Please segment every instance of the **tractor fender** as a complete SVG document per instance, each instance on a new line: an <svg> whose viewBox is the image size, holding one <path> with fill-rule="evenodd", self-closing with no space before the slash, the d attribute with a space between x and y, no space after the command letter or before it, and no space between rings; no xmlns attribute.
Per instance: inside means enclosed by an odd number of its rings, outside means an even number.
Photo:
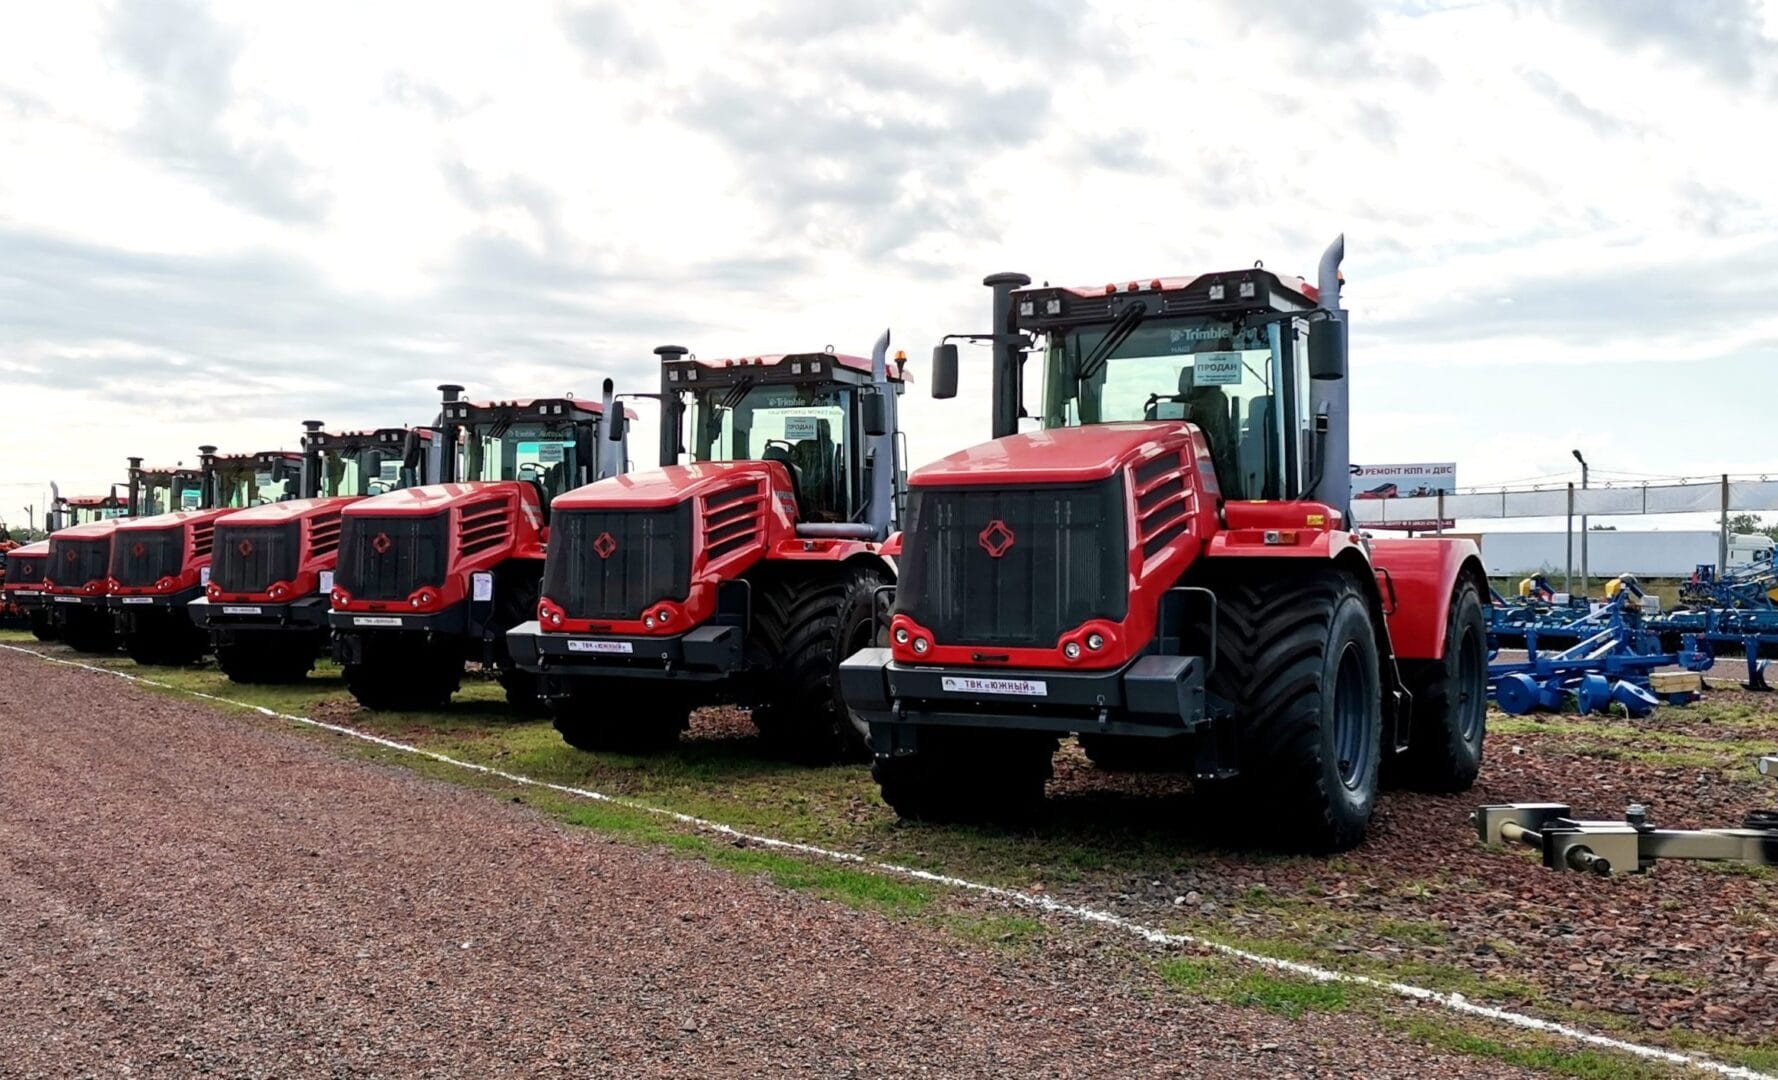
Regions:
<svg viewBox="0 0 1778 1080"><path fill-rule="evenodd" d="M1472 580L1481 596L1487 597L1487 579L1476 543L1462 538L1422 537L1370 540L1371 558L1379 585L1390 595L1386 611L1390 635L1398 658L1412 660L1443 659L1451 601L1461 580Z"/></svg>

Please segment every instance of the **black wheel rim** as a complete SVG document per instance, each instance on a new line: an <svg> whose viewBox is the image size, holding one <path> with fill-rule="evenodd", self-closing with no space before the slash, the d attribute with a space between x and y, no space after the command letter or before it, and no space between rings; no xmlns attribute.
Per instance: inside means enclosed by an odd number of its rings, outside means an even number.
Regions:
<svg viewBox="0 0 1778 1080"><path fill-rule="evenodd" d="M1374 748L1370 730L1368 680L1363 654L1356 643L1346 643L1336 668L1333 702L1334 743L1339 779L1348 790L1356 790L1361 787L1369 771Z"/></svg>
<svg viewBox="0 0 1778 1080"><path fill-rule="evenodd" d="M1472 625L1464 628L1459 646L1457 680L1453 707L1456 711L1459 733L1465 742L1473 741L1482 724L1486 706L1486 646L1482 636Z"/></svg>

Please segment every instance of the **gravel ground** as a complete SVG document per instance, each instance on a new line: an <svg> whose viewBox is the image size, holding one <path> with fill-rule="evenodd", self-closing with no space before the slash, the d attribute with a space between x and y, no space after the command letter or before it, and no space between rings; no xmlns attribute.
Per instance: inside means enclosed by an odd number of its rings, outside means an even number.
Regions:
<svg viewBox="0 0 1778 1080"><path fill-rule="evenodd" d="M1209 850L1166 872L1057 888L1067 898L1102 904L1137 919L1256 940L1301 943L1351 957L1340 966L1386 959L1394 969L1466 973L1490 989L1489 1000L1538 1013L1549 1003L1603 1014L1597 1022L1637 1032L1679 1029L1766 1048L1778 1047L1778 879L1768 870L1664 861L1650 874L1599 878L1546 871L1528 849L1486 850L1466 819L1479 804L1566 801L1582 817L1616 818L1632 800L1651 803L1656 823L1675 828L1738 826L1749 809L1778 804L1778 789L1737 756L1734 770L1613 759L1611 753L1668 748L1674 738L1755 740L1759 727L1724 728L1702 709L1666 708L1644 721L1552 715L1545 730L1492 734L1476 789L1453 797L1393 792L1382 800L1367 843L1337 859L1256 860L1249 853ZM1094 769L1076 749L1059 754L1052 796L1068 817L1113 820L1122 813L1195 817L1186 782L1164 775L1113 775ZM1758 711L1778 750L1778 695L1714 692L1712 702ZM1583 736L1561 730L1578 722L1590 726Z"/></svg>
<svg viewBox="0 0 1778 1080"><path fill-rule="evenodd" d="M384 766L340 759L316 742L187 700L137 690L120 681L0 651L0 999L0 1076L308 1076L1041 1074L1046 1075L1525 1075L1491 1060L1449 1056L1405 1042L1361 1013L1322 1013L1291 1019L1163 994L1089 951L1042 947L1020 960L962 946L936 931L847 908L677 857L562 828L520 806Z"/></svg>

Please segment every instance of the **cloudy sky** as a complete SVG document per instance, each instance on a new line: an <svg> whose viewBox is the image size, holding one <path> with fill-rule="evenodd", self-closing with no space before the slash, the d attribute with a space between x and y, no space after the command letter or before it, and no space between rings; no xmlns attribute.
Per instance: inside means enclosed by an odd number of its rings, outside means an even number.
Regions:
<svg viewBox="0 0 1778 1080"><path fill-rule="evenodd" d="M11 5L0 61L0 514L18 518L50 479L81 492L120 478L125 454L190 461L200 441L242 451L293 445L300 419L363 427L431 418L437 382L462 381L479 394L593 393L606 374L633 390L654 385L652 346L680 342L705 357L826 347L862 353L885 325L921 373L940 334L985 329L983 274L1007 268L1070 284L1265 264L1309 276L1325 242L1345 231L1354 352L1355 460L1457 460L1462 485L1562 474L1579 445L1598 468L1626 475L1778 471L1769 421L1778 399L1778 196L1766 143L1778 126L1778 4L1747 0L1396 0L1174 0L1104 4L1074 0L790 0L777 4L527 2L230 4L196 0ZM917 393L906 413L916 463L978 440L987 428L983 355L967 353L963 397L938 404Z"/></svg>

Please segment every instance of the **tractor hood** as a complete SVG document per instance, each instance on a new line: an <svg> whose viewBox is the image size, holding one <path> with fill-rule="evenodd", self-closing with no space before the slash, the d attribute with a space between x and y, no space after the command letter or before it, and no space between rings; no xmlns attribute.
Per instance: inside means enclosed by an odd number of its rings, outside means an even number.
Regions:
<svg viewBox="0 0 1778 1080"><path fill-rule="evenodd" d="M88 540L108 538L124 523L124 519L109 519L75 526L60 530L54 534L55 538L69 540Z"/></svg>
<svg viewBox="0 0 1778 1080"><path fill-rule="evenodd" d="M134 518L119 522L116 527L120 531L125 530L132 531L160 529L194 523L201 523L214 520L221 515L233 512L226 509L211 509L207 510L178 511L142 518ZM96 526L83 526L82 528L92 528ZM72 535L76 530L67 530Z"/></svg>
<svg viewBox="0 0 1778 1080"><path fill-rule="evenodd" d="M243 526L274 526L316 515L336 511L361 499L357 495L281 501L233 511L228 514L222 523Z"/></svg>
<svg viewBox="0 0 1778 1080"><path fill-rule="evenodd" d="M553 501L552 509L568 510L622 507L642 509L671 507L694 497L711 495L743 478L754 479L764 475L777 490L787 491L791 485L788 470L777 462L735 461L672 466L605 479L564 494Z"/></svg>
<svg viewBox="0 0 1778 1080"><path fill-rule="evenodd" d="M1016 483L1084 483L1107 478L1124 465L1148 459L1167 449L1177 450L1189 440L1190 425L1178 420L1106 423L1022 433L983 443L947 456L916 470L909 478L910 486L1002 485Z"/></svg>
<svg viewBox="0 0 1778 1080"><path fill-rule="evenodd" d="M18 547L6 553L6 558L40 556L47 556L49 549L49 544L47 540L42 540Z"/></svg>
<svg viewBox="0 0 1778 1080"><path fill-rule="evenodd" d="M434 484L411 487L350 501L343 512L348 515L382 516L429 515L484 499L490 495L505 495L517 488L528 488L535 492L535 486L523 481L475 481Z"/></svg>

